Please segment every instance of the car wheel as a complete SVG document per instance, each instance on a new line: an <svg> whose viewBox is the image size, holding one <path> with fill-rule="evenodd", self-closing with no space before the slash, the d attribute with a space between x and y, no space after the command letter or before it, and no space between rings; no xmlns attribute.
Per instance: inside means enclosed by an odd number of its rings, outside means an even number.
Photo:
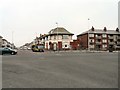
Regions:
<svg viewBox="0 0 120 90"><path fill-rule="evenodd" d="M12 52L11 51L11 55L14 55L16 53Z"/></svg>

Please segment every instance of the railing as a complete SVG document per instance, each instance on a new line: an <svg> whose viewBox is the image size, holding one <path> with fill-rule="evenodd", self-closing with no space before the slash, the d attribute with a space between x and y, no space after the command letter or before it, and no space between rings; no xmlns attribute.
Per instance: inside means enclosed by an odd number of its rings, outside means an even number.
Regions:
<svg viewBox="0 0 120 90"><path fill-rule="evenodd" d="M102 36L102 38L106 39L107 37L108 36L104 37L106 36Z"/></svg>
<svg viewBox="0 0 120 90"><path fill-rule="evenodd" d="M114 37L113 36L109 36L109 39L114 39Z"/></svg>
<svg viewBox="0 0 120 90"><path fill-rule="evenodd" d="M96 39L101 39L101 36L96 36Z"/></svg>
<svg viewBox="0 0 120 90"><path fill-rule="evenodd" d="M89 42L90 44L94 44L94 42Z"/></svg>
<svg viewBox="0 0 120 90"><path fill-rule="evenodd" d="M117 42L117 45L120 45L120 42Z"/></svg>
<svg viewBox="0 0 120 90"><path fill-rule="evenodd" d="M96 44L100 44L102 43L97 41Z"/></svg>
<svg viewBox="0 0 120 90"><path fill-rule="evenodd" d="M114 45L114 42L109 42L109 44Z"/></svg>
<svg viewBox="0 0 120 90"><path fill-rule="evenodd" d="M120 39L120 36L118 36L117 39Z"/></svg>
<svg viewBox="0 0 120 90"><path fill-rule="evenodd" d="M103 44L107 44L107 42L102 42Z"/></svg>

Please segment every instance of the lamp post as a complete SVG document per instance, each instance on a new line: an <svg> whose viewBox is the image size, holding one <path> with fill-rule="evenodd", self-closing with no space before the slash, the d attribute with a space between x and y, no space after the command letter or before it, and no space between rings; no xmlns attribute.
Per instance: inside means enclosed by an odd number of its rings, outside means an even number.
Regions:
<svg viewBox="0 0 120 90"><path fill-rule="evenodd" d="M57 50L59 50L58 41L59 37L58 39L58 23L56 21L57 29Z"/></svg>
<svg viewBox="0 0 120 90"><path fill-rule="evenodd" d="M90 18L88 18L88 29L89 31L90 23Z"/></svg>
<svg viewBox="0 0 120 90"><path fill-rule="evenodd" d="M90 19L88 17L88 51L89 49L89 31L90 21L89 23Z"/></svg>
<svg viewBox="0 0 120 90"><path fill-rule="evenodd" d="M14 46L13 38L15 37L13 37L14 31L12 31L12 49Z"/></svg>

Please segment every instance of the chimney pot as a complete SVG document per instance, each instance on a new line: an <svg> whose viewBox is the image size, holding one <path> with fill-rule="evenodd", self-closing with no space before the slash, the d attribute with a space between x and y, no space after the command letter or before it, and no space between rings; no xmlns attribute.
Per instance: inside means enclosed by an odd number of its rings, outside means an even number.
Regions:
<svg viewBox="0 0 120 90"><path fill-rule="evenodd" d="M92 26L91 30L94 31L94 27Z"/></svg>
<svg viewBox="0 0 120 90"><path fill-rule="evenodd" d="M107 28L105 26L104 29L105 33L107 30Z"/></svg>

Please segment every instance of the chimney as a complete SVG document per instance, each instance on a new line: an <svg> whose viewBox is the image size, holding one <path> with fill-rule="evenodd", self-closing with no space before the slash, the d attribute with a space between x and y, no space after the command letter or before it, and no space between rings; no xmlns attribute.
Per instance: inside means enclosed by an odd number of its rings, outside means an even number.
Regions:
<svg viewBox="0 0 120 90"><path fill-rule="evenodd" d="M116 32L119 32L119 28L116 28Z"/></svg>
<svg viewBox="0 0 120 90"><path fill-rule="evenodd" d="M94 31L94 27L92 26L91 30Z"/></svg>
<svg viewBox="0 0 120 90"><path fill-rule="evenodd" d="M107 30L107 28L105 26L103 30L106 32Z"/></svg>

